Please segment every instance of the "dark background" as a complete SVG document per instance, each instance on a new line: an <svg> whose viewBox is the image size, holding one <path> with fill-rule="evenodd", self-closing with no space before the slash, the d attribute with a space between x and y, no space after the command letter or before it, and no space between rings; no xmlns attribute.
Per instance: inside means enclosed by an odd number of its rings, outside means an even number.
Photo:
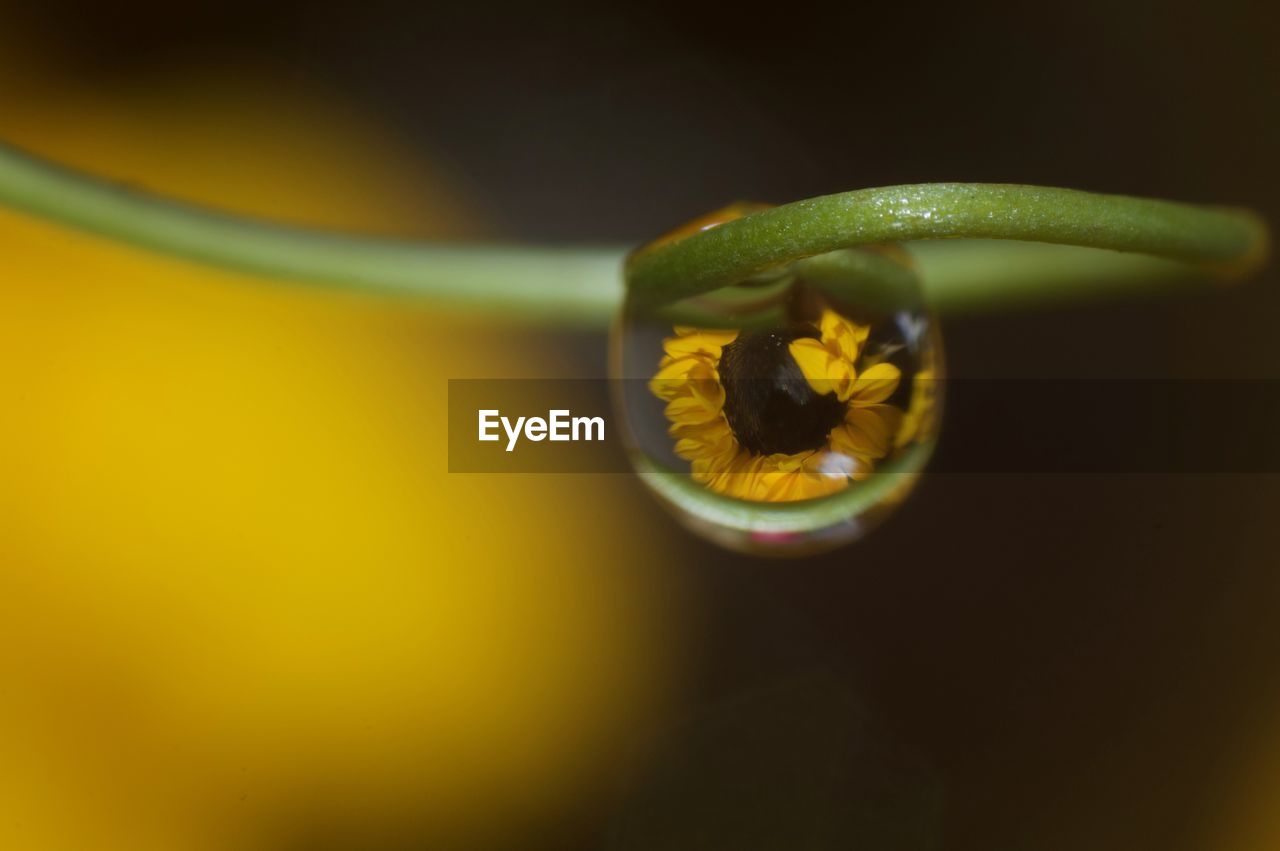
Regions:
<svg viewBox="0 0 1280 851"><path fill-rule="evenodd" d="M1280 480L1264 475L1072 475L932 476L892 520L864 542L825 557L791 563L738 558L679 534L712 626L669 748L640 765L614 810L585 812L545 840L551 848L1198 848L1280 706L1276 621L1280 614ZM1277 26L1269 2L1167 2L865 7L668 2L528 5L224 1L175 7L48 0L24 11L85 75L152 76L205 50L270 56L361 101L451 170L504 237L544 242L636 242L733 199L780 201L866 186L938 180L1025 182L1255 207L1280 222ZM944 326L952 374L989 376L1280 377L1280 290L1274 269L1246 286L1158 303L1121 303L948 321ZM1049 443L1071 441L1071 407L1032 422L994 401L989 421L1042 431ZM548 337L547 344L604 364L603 339ZM942 453L963 452L967 435L944 427ZM654 507L649 528L675 529Z"/></svg>

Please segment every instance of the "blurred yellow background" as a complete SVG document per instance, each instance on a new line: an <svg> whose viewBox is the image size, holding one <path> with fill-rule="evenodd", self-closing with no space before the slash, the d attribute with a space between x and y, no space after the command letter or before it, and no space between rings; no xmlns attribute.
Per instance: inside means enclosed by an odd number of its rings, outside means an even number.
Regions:
<svg viewBox="0 0 1280 851"><path fill-rule="evenodd" d="M445 379L450 377L535 375L549 367L538 341L480 321L434 316L410 304L256 281L149 255L0 210L0 849L372 847L415 836L421 847L494 840L546 821L590 798L597 778L635 741L665 688L667 658L680 633L658 546L625 522L638 491L591 477L449 477L445 471ZM137 87L72 86L35 61L41 48L8 29L0 46L4 138L53 158L183 198L301 223L450 238L484 233L460 192L347 103L268 67L211 67Z"/></svg>

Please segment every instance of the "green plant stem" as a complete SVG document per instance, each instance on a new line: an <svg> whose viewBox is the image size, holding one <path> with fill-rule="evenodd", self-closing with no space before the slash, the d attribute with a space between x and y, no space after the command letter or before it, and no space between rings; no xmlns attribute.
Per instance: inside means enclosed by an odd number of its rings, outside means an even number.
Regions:
<svg viewBox="0 0 1280 851"><path fill-rule="evenodd" d="M254 274L365 291L417 296L452 307L470 308L533 323L597 326L606 323L622 297L621 268L623 249L440 244L369 237L288 226L247 217L221 213L161 197L48 163L0 142L0 203L75 228L182 258Z"/></svg>
<svg viewBox="0 0 1280 851"><path fill-rule="evenodd" d="M667 303L738 282L776 266L837 250L867 245L935 239L1017 240L1137 253L1189 265L1200 274L1225 278L1249 273L1266 260L1266 225L1250 211L1030 186L951 183L877 188L824 196L765 210L636 255L626 269L630 294L640 305ZM1067 259L1060 250L1039 259L1024 251L1016 275L997 285L982 280L988 258L971 260L974 274L943 280L948 289L978 288L973 292L944 292L936 281L932 294L944 304L975 304L999 298L1014 280L1018 288L1039 286L1035 279L1021 279L1022 274L1042 272ZM1097 254L1088 263L1087 273L1111 271ZM1129 258L1122 262L1121 278L1135 270ZM1057 274L1052 286L1061 290L1063 274Z"/></svg>
<svg viewBox="0 0 1280 851"><path fill-rule="evenodd" d="M1141 254L1075 246L1012 241L954 239L912 242L908 245L917 265L925 298L935 310L948 316L1002 309L1010 310L1075 302L1105 301L1121 297L1164 297L1182 290L1193 289L1216 277L1202 266Z"/></svg>
<svg viewBox="0 0 1280 851"><path fill-rule="evenodd" d="M1038 301L1092 298L1170 278L1228 277L1248 273L1266 259L1265 224L1247 211L1034 187L973 184L932 184L864 190L821 197L766 210L640 255L627 271L630 290L656 302L670 301L736 281L774 266L840 249L878 243L964 237L964 242L913 243L927 297L942 312L992 310ZM363 291L405 294L448 307L476 309L493 318L544 324L604 326L622 301L622 249L443 244L369 237L295 227L203 209L54 165L0 143L0 203L56 222L182 258L255 274ZM990 240L1030 240L1031 244L999 243Z"/></svg>

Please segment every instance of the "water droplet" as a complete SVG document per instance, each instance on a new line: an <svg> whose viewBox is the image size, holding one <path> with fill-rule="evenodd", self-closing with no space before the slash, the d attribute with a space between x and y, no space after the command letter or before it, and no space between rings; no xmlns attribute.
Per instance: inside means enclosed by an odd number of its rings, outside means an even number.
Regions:
<svg viewBox="0 0 1280 851"><path fill-rule="evenodd" d="M908 253L894 245L836 252L792 263L728 287L660 305L629 298L615 327L611 356L617 402L632 460L642 479L688 528L728 548L764 554L797 554L830 549L860 537L908 495L935 442L942 402L942 354L936 321L925 305ZM759 206L738 205L701 218L639 250L646 252L755 211Z"/></svg>

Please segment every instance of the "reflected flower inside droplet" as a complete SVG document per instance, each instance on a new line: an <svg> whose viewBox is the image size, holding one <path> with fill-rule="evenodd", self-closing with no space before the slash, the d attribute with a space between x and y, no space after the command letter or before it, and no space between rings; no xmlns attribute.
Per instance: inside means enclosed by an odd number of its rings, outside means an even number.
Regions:
<svg viewBox="0 0 1280 851"><path fill-rule="evenodd" d="M909 492L933 445L941 402L942 359L936 324L925 306L908 253L891 245L835 252L773 267L732 285L659 304L648 298L630 298L614 331L613 364L618 403L631 457L643 480L690 529L730 548L777 554L829 549L864 534ZM637 257L758 210L737 206L705 217L639 250Z"/></svg>
<svg viewBox="0 0 1280 851"><path fill-rule="evenodd" d="M893 363L859 363L870 329L826 309L818 322L784 329L745 332L679 327L663 343L664 354L649 389L666 403L665 412L676 455L690 462L693 478L714 492L747 500L779 502L822 497L846 488L850 481L867 477L889 452L904 412L884 402L898 389L901 373Z"/></svg>

